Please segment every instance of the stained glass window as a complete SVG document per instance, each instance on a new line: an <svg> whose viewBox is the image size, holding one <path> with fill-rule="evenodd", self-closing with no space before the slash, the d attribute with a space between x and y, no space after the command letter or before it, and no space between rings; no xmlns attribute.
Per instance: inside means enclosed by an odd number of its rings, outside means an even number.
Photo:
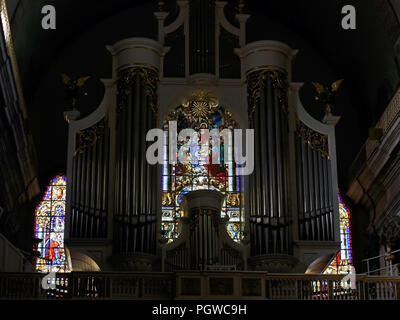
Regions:
<svg viewBox="0 0 400 320"><path fill-rule="evenodd" d="M191 100L187 101L170 113L164 124L164 161L162 167L162 220L161 231L163 236L170 242L177 238L180 233L180 220L183 214L181 206L182 195L194 190L218 190L225 196L220 217L228 216L227 232L232 239L237 242L241 241L244 219L243 182L241 176L236 175L237 168L233 162L224 159L224 148L228 148L233 160L234 144L234 138L232 135L233 146L229 148L222 138L219 145L220 150L213 153L213 148L218 148L218 144L211 141L216 138L211 136L207 147L203 149L200 134L191 142L189 149L186 141L178 141L176 151L178 156L184 154L190 158L187 164L169 164L168 155L168 138L169 121L176 121L178 134L181 130L190 128L198 132L202 129L218 129L221 133L222 129L228 129L233 136L233 130L237 125L230 112L226 110L215 102L211 101L209 96L198 95ZM217 154L221 157L218 165L211 157ZM192 160L193 154L196 159Z"/></svg>
<svg viewBox="0 0 400 320"><path fill-rule="evenodd" d="M340 250L331 263L327 268L324 273L329 274L347 274L351 272L353 264L352 253L351 227L351 213L345 204L339 192L338 194L339 206L340 228L340 234L341 246Z"/></svg>
<svg viewBox="0 0 400 320"><path fill-rule="evenodd" d="M47 188L42 200L35 210L35 221L34 232L35 238L41 240L37 247L38 256L36 266L36 270L40 272L66 272L70 271L66 261L66 254L64 248L64 232L66 196L66 177L59 175L51 180Z"/></svg>

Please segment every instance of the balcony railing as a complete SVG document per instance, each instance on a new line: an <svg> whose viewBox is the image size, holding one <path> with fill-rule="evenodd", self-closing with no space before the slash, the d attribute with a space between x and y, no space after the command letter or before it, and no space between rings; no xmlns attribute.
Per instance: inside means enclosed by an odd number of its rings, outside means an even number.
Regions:
<svg viewBox="0 0 400 320"><path fill-rule="evenodd" d="M292 300L400 300L400 277L385 277L361 275L356 277L356 288L352 289L342 284L343 277L336 275L278 274L268 274L257 272L188 272L166 273L111 273L101 272L95 273L73 272L65 274L58 274L54 277L47 276L43 281L45 275L36 273L0 273L0 300L35 299L43 300L48 299L120 299L223 299L249 299Z"/></svg>

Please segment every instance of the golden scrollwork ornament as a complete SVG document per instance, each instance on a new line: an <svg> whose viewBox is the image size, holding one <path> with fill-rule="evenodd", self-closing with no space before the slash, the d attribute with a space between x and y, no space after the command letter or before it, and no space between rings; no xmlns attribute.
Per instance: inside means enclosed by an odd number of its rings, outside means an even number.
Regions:
<svg viewBox="0 0 400 320"><path fill-rule="evenodd" d="M184 116L191 122L203 123L208 122L209 116L213 114L219 105L217 98L210 92L202 90L192 92L182 103Z"/></svg>
<svg viewBox="0 0 400 320"><path fill-rule="evenodd" d="M101 121L91 127L87 129L78 131L77 133L78 137L77 146L75 153L75 155L81 153L88 148L95 145L98 140L104 135L106 128L106 121L104 117Z"/></svg>
<svg viewBox="0 0 400 320"><path fill-rule="evenodd" d="M297 118L296 123L297 129L297 133L304 143L308 145L313 150L320 152L323 157L329 158L328 140L328 136L321 134L310 128Z"/></svg>
<svg viewBox="0 0 400 320"><path fill-rule="evenodd" d="M117 112L120 112L127 106L129 93L135 80L139 80L144 89L144 92L148 98L148 102L149 106L154 113L157 114L158 94L158 84L159 80L158 73L155 69L147 66L135 66L131 68L126 70L125 70L120 73L118 84L118 93Z"/></svg>
<svg viewBox="0 0 400 320"><path fill-rule="evenodd" d="M252 116L256 108L259 104L268 79L271 80L272 86L274 90L279 103L282 107L282 110L287 114L288 101L287 97L288 85L287 76L284 72L277 70L266 68L268 69L264 69L250 73L247 78L248 92L248 96L249 110L248 108L249 117L253 117Z"/></svg>

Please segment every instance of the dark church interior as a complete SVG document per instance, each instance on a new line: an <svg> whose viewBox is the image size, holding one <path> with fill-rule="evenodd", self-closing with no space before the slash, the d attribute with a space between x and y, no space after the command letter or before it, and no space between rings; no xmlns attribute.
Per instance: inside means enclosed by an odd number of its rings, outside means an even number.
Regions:
<svg viewBox="0 0 400 320"><path fill-rule="evenodd" d="M303 0L299 1L203 0L91 1L63 0L0 0L0 300L80 300L224 299L231 300L400 300L400 0ZM193 160L203 149L198 140L188 147L189 136L178 133L187 128L199 135L201 129L227 130L230 140L217 137L218 144L207 145L205 158ZM224 155L218 164L204 162L215 149ZM149 163L148 153L154 142L159 163ZM241 132L254 134L242 150ZM190 157L189 163L172 162L183 154ZM177 147L172 144L175 122L178 130ZM235 161L247 152L246 164ZM149 132L159 138L149 139Z"/></svg>

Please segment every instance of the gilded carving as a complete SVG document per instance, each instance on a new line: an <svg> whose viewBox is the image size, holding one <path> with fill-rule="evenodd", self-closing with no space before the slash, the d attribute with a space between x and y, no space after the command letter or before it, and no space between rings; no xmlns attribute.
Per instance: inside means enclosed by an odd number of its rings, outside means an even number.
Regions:
<svg viewBox="0 0 400 320"><path fill-rule="evenodd" d="M95 145L98 140L104 135L106 127L106 121L104 117L102 120L93 126L87 129L78 131L77 133L78 137L78 141L76 151L75 150L75 155L81 153L88 148Z"/></svg>
<svg viewBox="0 0 400 320"><path fill-rule="evenodd" d="M249 117L251 117L257 106L260 102L261 97L266 84L266 80L270 79L272 81L272 85L274 89L279 102L283 109L285 113L287 113L288 101L287 97L288 85L287 74L281 71L267 68L262 70L250 73L247 78L248 89Z"/></svg>
<svg viewBox="0 0 400 320"><path fill-rule="evenodd" d="M164 122L164 126L167 126L169 121L177 121L181 113L190 123L194 124L193 128L196 130L208 128L212 128L213 116L216 112L220 112L223 117L224 127L230 129L238 128L238 123L234 120L231 112L221 107L217 98L211 92L203 90L196 90L184 99L181 106L170 113Z"/></svg>
<svg viewBox="0 0 400 320"><path fill-rule="evenodd" d="M297 124L296 122L297 132L298 136L302 139L302 141L306 144L311 148L321 153L323 157L327 157L329 160L328 137L328 136L319 133L310 128L297 118Z"/></svg>
<svg viewBox="0 0 400 320"><path fill-rule="evenodd" d="M122 71L119 78L118 85L118 94L117 111L120 112L127 106L128 101L128 97L131 87L135 81L135 77L138 76L140 80L141 84L144 88L144 91L148 99L149 106L154 113L157 114L158 92L157 93L159 80L157 71L152 68L148 66L135 66L131 68L123 71Z"/></svg>

